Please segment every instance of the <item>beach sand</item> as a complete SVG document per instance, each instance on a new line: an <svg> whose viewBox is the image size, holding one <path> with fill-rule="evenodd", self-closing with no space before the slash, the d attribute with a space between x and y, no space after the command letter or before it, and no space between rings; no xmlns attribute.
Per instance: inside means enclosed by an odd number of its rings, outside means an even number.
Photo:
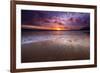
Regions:
<svg viewBox="0 0 100 73"><path fill-rule="evenodd" d="M22 63L27 62L38 62L57 61L72 60L85 60L90 58L90 51L89 44L89 40L88 38L84 38L83 39L84 35L81 40L81 38L66 38L68 39L63 38L57 39L57 38L55 39L42 41L30 43L24 44L22 44L21 49L21 57L22 57L21 59Z"/></svg>

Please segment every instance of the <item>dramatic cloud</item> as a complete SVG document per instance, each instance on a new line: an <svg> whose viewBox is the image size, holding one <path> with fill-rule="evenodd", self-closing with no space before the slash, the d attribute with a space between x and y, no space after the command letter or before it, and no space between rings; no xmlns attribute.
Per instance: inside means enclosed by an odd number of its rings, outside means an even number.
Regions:
<svg viewBox="0 0 100 73"><path fill-rule="evenodd" d="M22 25L30 25L35 26L40 28L41 27L45 28L43 27L45 27L49 29L50 28L51 29L52 28L56 28L57 27L67 29L65 28L69 29L67 28L72 29L79 29L83 27L89 27L90 23L90 14L89 13L85 13L73 12L65 12L51 11L42 11L28 10L22 10L21 14L22 16L21 15L22 19Z"/></svg>

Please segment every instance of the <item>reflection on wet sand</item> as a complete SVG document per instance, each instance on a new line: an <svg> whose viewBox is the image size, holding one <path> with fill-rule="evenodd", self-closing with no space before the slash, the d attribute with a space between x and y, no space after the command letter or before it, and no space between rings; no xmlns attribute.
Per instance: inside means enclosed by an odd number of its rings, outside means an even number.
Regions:
<svg viewBox="0 0 100 73"><path fill-rule="evenodd" d="M20 61L25 62L39 62L52 61L56 61L71 60L82 60L89 59L90 57L90 44L89 46L90 42L90 38L89 33L88 31L22 31L22 35L21 48L21 54L22 60Z"/></svg>

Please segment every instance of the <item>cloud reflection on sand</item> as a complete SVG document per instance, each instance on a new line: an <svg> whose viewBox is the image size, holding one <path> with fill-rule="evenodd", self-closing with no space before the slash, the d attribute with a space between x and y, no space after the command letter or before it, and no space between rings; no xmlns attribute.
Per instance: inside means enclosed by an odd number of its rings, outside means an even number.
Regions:
<svg viewBox="0 0 100 73"><path fill-rule="evenodd" d="M55 43L54 39L55 41L56 39L56 43L61 44L74 44L72 45L80 44L84 46L88 46L87 45L89 46L89 35L85 33L86 31L85 32L79 31L65 31L67 32L63 31L43 31L45 32L41 31L39 32L37 31L33 31L35 32L30 32L25 34L23 34L27 36L22 36L22 42L20 43L25 44L26 44L38 42L50 40L53 42L54 41ZM31 35L28 35L29 34Z"/></svg>
<svg viewBox="0 0 100 73"><path fill-rule="evenodd" d="M21 54L22 56L22 62L37 62L52 61L68 60L78 60L89 59L90 55L90 51L89 53L90 47L90 43L89 32L87 31L37 31L31 32L32 31L25 33L23 32L21 48L22 52Z"/></svg>

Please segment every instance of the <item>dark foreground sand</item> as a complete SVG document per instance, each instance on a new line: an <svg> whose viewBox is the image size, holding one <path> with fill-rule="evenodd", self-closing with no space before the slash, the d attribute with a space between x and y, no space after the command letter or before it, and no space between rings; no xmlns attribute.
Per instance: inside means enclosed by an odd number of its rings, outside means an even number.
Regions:
<svg viewBox="0 0 100 73"><path fill-rule="evenodd" d="M89 39L80 39L82 38L78 39L73 39L69 40L71 39L66 40L62 38L60 39L47 40L45 41L37 42L26 44L22 44L21 55L22 59L21 57L22 60L20 61L25 62L39 62L52 61L56 61L71 60L82 60L89 59L90 57L89 43Z"/></svg>

